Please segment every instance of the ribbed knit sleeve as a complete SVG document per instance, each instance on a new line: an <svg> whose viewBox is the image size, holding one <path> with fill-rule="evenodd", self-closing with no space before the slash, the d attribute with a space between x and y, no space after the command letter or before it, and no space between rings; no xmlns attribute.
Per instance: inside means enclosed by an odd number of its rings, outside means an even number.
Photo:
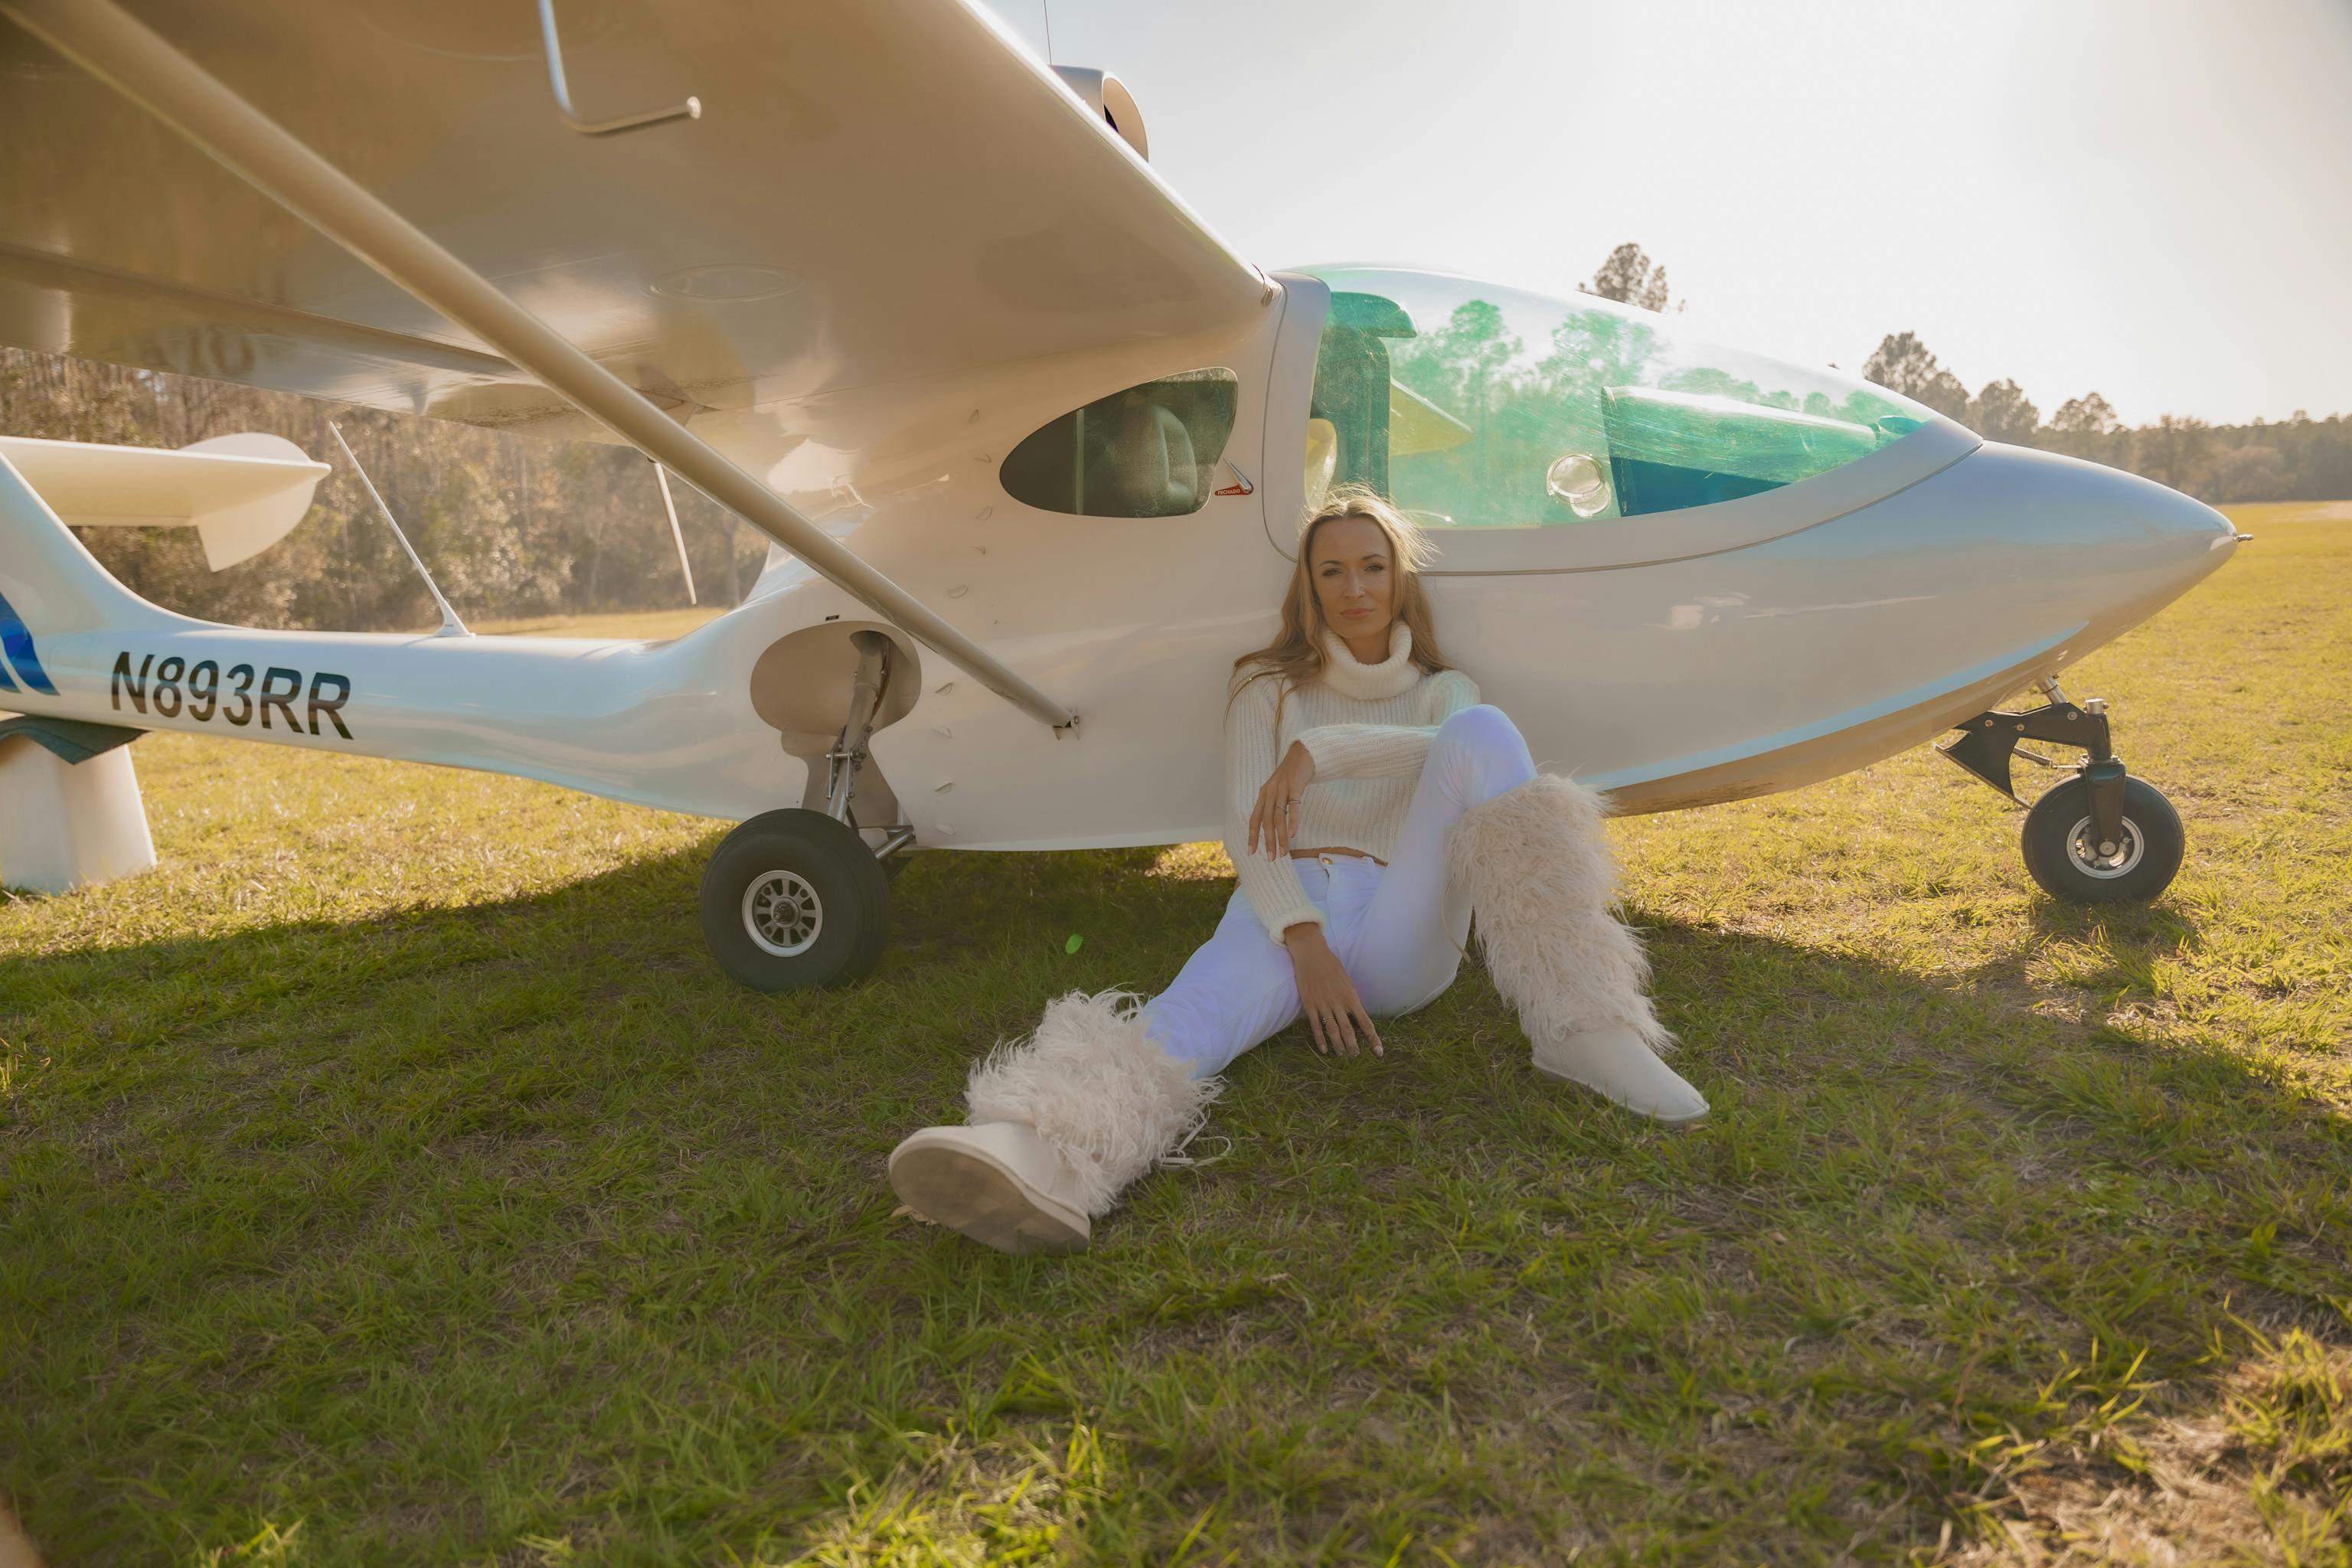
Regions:
<svg viewBox="0 0 2352 1568"><path fill-rule="evenodd" d="M1297 868L1287 854L1272 860L1248 848L1248 823L1260 791L1276 764L1278 677L1254 679L1228 706L1225 725L1227 786L1225 847L1236 869L1239 885L1273 940L1280 943L1285 929L1298 923L1326 924L1325 915L1306 896Z"/></svg>
<svg viewBox="0 0 2352 1568"><path fill-rule="evenodd" d="M1453 714L1478 702L1476 685L1462 671L1448 670L1430 679L1426 688L1432 722L1425 725L1403 726L1360 723L1332 723L1304 731L1297 738L1315 762L1317 779L1399 779L1417 777L1439 727Z"/></svg>

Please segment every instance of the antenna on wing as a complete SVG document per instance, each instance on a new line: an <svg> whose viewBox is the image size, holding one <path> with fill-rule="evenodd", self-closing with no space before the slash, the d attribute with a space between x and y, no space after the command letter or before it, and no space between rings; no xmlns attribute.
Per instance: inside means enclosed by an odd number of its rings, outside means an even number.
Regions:
<svg viewBox="0 0 2352 1568"><path fill-rule="evenodd" d="M376 507L391 528L441 611L443 622L436 637L472 636L446 597L376 489L338 426L331 419L330 427Z"/></svg>
<svg viewBox="0 0 2352 1568"><path fill-rule="evenodd" d="M698 599L682 535L682 531L667 479L665 466L656 461L654 465L662 499L667 517L681 569L688 593L690 605L698 605Z"/></svg>

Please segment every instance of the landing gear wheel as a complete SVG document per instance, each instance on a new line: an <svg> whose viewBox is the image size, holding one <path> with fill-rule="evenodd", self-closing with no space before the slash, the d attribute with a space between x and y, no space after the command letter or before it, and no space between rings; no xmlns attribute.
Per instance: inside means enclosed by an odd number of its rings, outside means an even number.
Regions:
<svg viewBox="0 0 2352 1568"><path fill-rule="evenodd" d="M850 984L871 971L887 940L888 881L882 866L855 830L820 812L796 808L766 812L741 824L724 839L706 869L700 887L700 917L707 945L727 974L751 989L771 992Z"/></svg>
<svg viewBox="0 0 2352 1568"><path fill-rule="evenodd" d="M2120 837L2105 847L2095 841L2088 784L2080 776L2063 782L2043 795L2028 812L2021 833L2021 854L2030 874L2053 897L2074 903L2151 901L2169 885L2181 863L2185 837L2179 816L2163 795L2145 781L2134 775L2125 780Z"/></svg>

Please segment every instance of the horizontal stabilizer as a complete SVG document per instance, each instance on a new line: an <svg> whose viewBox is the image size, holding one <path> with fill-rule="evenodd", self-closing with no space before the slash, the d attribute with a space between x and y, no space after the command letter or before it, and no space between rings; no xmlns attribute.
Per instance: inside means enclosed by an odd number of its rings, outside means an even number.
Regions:
<svg viewBox="0 0 2352 1568"><path fill-rule="evenodd" d="M216 572L251 558L286 536L306 516L317 484L331 469L311 459L294 443L268 434L247 433L218 437L175 450L0 437L0 456L4 456L63 521L76 526L191 526L196 528L210 568Z"/></svg>

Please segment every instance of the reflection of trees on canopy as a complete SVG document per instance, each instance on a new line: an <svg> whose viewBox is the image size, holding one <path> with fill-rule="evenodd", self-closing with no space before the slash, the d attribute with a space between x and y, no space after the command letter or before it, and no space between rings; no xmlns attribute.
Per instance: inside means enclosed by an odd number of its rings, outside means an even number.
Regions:
<svg viewBox="0 0 2352 1568"><path fill-rule="evenodd" d="M1400 505L1440 512L1465 525L1522 523L1571 515L1546 492L1546 472L1562 453L1580 450L1600 457L1603 450L1600 401L1601 387L1638 376L1655 336L1648 326L1601 312L1574 312L1554 329L1545 358L1531 361L1500 306L1473 300L1456 307L1441 328L1392 345L1397 382L1453 415L1473 432L1460 446L1436 451L1400 455L1392 460L1392 487Z"/></svg>
<svg viewBox="0 0 2352 1568"><path fill-rule="evenodd" d="M1609 386L1645 384L1651 379L1647 369L1659 350L1658 335L1651 324L1598 311L1571 313L1552 331L1550 354L1538 365L1548 395L1587 405L1593 427L1599 426L1601 393Z"/></svg>
<svg viewBox="0 0 2352 1568"><path fill-rule="evenodd" d="M1697 367L1667 376L1658 384L1665 390L1713 395L1741 404L1801 412L1811 416L1832 419L1869 427L1884 417L1902 414L1900 405L1864 389L1853 389L1840 401L1817 389L1800 396L1792 390L1766 390L1754 381L1740 379L1722 370Z"/></svg>
<svg viewBox="0 0 2352 1568"><path fill-rule="evenodd" d="M1471 427L1470 439L1446 450L1399 456L1392 463L1393 489L1399 504L1442 513L1465 525L1504 525L1574 520L1572 512L1548 493L1545 479L1551 462L1570 451L1606 458L1601 398L1608 386L1643 384L1660 344L1654 328L1601 310L1570 312L1552 328L1543 358L1531 360L1501 308L1482 300L1457 306L1442 328L1393 345L1395 379Z"/></svg>
<svg viewBox="0 0 2352 1568"><path fill-rule="evenodd" d="M1496 304L1472 300L1456 307L1442 328L1392 344L1392 372L1398 383L1449 413L1471 430L1469 440L1444 450L1391 455L1391 489L1400 505L1439 512L1465 524L1522 521L1530 502L1542 497L1539 458L1534 497L1526 494L1525 467L1542 440L1538 392L1525 371L1514 369L1526 351Z"/></svg>
<svg viewBox="0 0 2352 1568"><path fill-rule="evenodd" d="M1647 387L1841 420L1867 427L1903 408L1874 391L1856 388L1835 399L1825 390L1768 385L1716 365L1670 364L1672 346L1652 323L1598 310L1570 310L1553 325L1541 359L1531 359L1507 310L1493 302L1474 300L1456 306L1443 325L1421 336L1392 342L1392 372L1397 382L1467 425L1471 437L1452 448L1395 455L1391 467L1393 498L1404 507L1443 514L1464 526L1575 521L1567 506L1547 492L1547 473L1556 458L1575 451L1607 459L1606 394L1612 388ZM1792 435L1759 430L1756 437L1784 446Z"/></svg>
<svg viewBox="0 0 2352 1568"><path fill-rule="evenodd" d="M1392 350L1394 374L1402 384L1475 426L1484 416L1486 395L1509 384L1508 366L1524 351L1520 340L1510 334L1501 309L1488 301L1472 300L1456 307L1444 326L1426 335L1399 342Z"/></svg>

